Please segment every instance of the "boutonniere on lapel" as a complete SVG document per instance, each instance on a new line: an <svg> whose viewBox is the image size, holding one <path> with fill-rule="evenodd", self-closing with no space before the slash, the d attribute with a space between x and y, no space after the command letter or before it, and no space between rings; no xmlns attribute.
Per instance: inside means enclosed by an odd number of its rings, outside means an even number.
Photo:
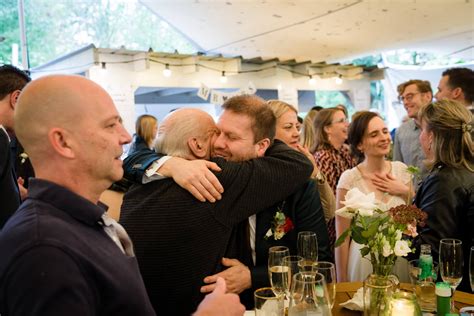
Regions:
<svg viewBox="0 0 474 316"><path fill-rule="evenodd" d="M29 157L27 153L26 152L22 152L24 153L19 154L19 156L21 159L21 164L25 163L26 159L30 158Z"/></svg>
<svg viewBox="0 0 474 316"><path fill-rule="evenodd" d="M278 240L284 237L285 234L293 229L294 229L294 225L290 218L286 216L282 210L284 203L281 207L280 206L274 216L271 227L266 233L264 238L267 239L273 236L274 240Z"/></svg>

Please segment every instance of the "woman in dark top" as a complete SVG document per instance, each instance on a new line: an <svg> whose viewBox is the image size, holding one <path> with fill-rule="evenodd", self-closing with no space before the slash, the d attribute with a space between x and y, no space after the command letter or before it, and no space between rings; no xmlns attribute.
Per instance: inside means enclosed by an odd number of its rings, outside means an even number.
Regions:
<svg viewBox="0 0 474 316"><path fill-rule="evenodd" d="M129 155L137 151L145 149L151 149L158 130L158 121L154 116L145 114L138 117L136 121L136 133L128 153Z"/></svg>
<svg viewBox="0 0 474 316"><path fill-rule="evenodd" d="M430 172L421 185L416 195L414 203L428 214L426 226L419 231L419 235L415 241L418 251L420 244L431 244L433 257L437 262L439 254L439 243L442 238L454 238L462 240L464 257L464 270L462 284L457 288L462 291L470 291L469 280L469 255L470 249L474 244L474 144L470 133L473 129L472 115L465 106L455 101L443 100L425 106L420 110L419 117L421 128L420 141Z"/></svg>

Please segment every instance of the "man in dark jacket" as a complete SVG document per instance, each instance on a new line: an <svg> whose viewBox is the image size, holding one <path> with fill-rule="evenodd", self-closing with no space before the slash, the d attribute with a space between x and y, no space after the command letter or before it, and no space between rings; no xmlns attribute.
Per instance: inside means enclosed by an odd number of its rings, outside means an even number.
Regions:
<svg viewBox="0 0 474 316"><path fill-rule="evenodd" d="M220 276L226 279L229 291L236 293L242 293L241 299L249 309L253 307L253 293L256 289L270 285L268 274L268 249L273 246L287 246L292 254L297 255L297 234L302 231L312 231L317 234L318 244L318 261L333 261L329 246L329 238L319 193L313 181L308 181L294 192L243 222L236 229L235 242L240 244L238 256L234 259L223 258L222 263L227 269L215 275L206 277L205 282L210 284L201 289L205 293L215 288L212 284ZM274 139L274 133L267 132L261 119L255 115L251 97L242 96L229 99L223 106L224 110L220 117L217 125L220 130L220 134L214 144L214 154L229 161L241 161L264 156L269 144ZM275 219L277 212L292 224L289 230L282 234L276 234Z"/></svg>
<svg viewBox="0 0 474 316"><path fill-rule="evenodd" d="M304 156L280 142L276 142L268 149L267 156L242 163L232 163L220 158L213 159L223 171L215 174L226 190L221 199L213 203L200 203L190 194L181 188L171 179L156 181L143 185L132 186L125 196L120 220L129 233L134 243L139 264L150 299L158 314L189 315L203 295L200 291L204 277L220 272L224 268L220 260L226 255L238 255L231 240L234 226L245 220L251 215L272 205L290 194L306 182L312 170L312 166ZM212 118L204 112L196 109L183 109L172 112L160 125L156 148L158 152L187 159L210 159L213 144L218 132ZM262 119L267 121L268 129L275 130L275 117L263 100L257 99L253 108L262 113ZM263 140L267 148L270 144L270 140Z"/></svg>
<svg viewBox="0 0 474 316"><path fill-rule="evenodd" d="M0 161L0 200L2 204L0 211L0 230L8 219L16 210L19 206L21 201L19 187L17 183L17 176L14 169L15 165L15 155L12 154L10 147L10 141L15 142L14 135L14 110L16 103L21 91L27 83L31 80L26 73L15 67L8 65L0 66Z"/></svg>

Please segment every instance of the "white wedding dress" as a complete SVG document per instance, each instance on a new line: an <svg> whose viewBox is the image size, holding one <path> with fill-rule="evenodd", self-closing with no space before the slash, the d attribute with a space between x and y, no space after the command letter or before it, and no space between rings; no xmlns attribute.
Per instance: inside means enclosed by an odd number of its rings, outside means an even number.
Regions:
<svg viewBox="0 0 474 316"><path fill-rule="evenodd" d="M348 257L347 274L348 282L364 281L368 275L372 273L372 266L369 260L368 254L364 259L360 254L360 250L363 246L351 240ZM372 192L367 185L365 180L357 167L345 171L341 176L336 189L343 189L349 191L350 189L357 188L364 194L368 194ZM411 181L411 176L407 171L407 167L404 163L397 161L393 161L391 164L391 175L407 184ZM407 263L406 259L399 257L395 263L394 274L399 278L400 282L409 282ZM376 202L386 205L386 209L403 204L406 204L406 201L400 197L387 194L385 194Z"/></svg>

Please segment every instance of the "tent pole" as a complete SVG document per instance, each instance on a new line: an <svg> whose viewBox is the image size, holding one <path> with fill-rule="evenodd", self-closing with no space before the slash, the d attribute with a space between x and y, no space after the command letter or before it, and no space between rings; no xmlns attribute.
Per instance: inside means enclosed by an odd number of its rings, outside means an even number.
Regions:
<svg viewBox="0 0 474 316"><path fill-rule="evenodd" d="M22 60L22 66L24 70L28 70L29 68L28 48L26 32L24 13L24 1L22 0L18 0L18 15L19 19L20 35L21 48Z"/></svg>

